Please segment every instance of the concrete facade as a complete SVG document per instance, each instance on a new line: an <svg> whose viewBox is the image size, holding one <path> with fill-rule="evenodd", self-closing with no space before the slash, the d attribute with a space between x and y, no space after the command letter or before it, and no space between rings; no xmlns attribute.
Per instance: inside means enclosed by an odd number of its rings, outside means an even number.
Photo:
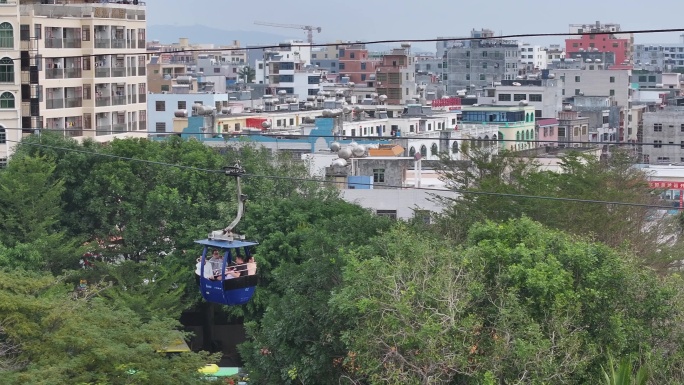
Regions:
<svg viewBox="0 0 684 385"><path fill-rule="evenodd" d="M589 118L580 116L578 111L568 110L563 110L558 115L558 140L559 146L572 147L581 147L589 141Z"/></svg>
<svg viewBox="0 0 684 385"><path fill-rule="evenodd" d="M594 70L558 69L554 71L556 78L560 78L563 83L563 96L567 97L574 96L613 96L617 105L625 108L629 107L629 102L631 94L630 89L630 82L631 70Z"/></svg>
<svg viewBox="0 0 684 385"><path fill-rule="evenodd" d="M620 65L631 64L634 50L634 38L633 34L628 34L620 33L621 29L620 25L612 23L603 24L598 22L591 24L576 24L570 25L570 33L590 33L584 35L572 37L565 40L565 49L568 56L580 52L612 52L615 56L615 64ZM608 34L590 34L601 32Z"/></svg>
<svg viewBox="0 0 684 385"><path fill-rule="evenodd" d="M384 189L374 190L346 189L341 191L342 198L347 201L361 206L371 210L379 215L384 215L403 220L407 220L419 217L424 221L426 212L438 213L442 212L443 208L439 203L435 202L434 195L451 198L458 198L457 194L451 191L429 191L410 189Z"/></svg>
<svg viewBox="0 0 684 385"><path fill-rule="evenodd" d="M0 3L0 28L3 32L0 42L0 58L3 58L5 70L0 78L0 168L6 167L9 158L22 135L21 106L22 102L21 85L21 74L19 61L12 61L20 56L20 23L19 14L16 3Z"/></svg>
<svg viewBox="0 0 684 385"><path fill-rule="evenodd" d="M519 57L519 42L497 39L486 40L466 41L456 42L447 52L447 67L444 73L444 80L447 85L447 94L452 95L457 95L459 90L470 90L484 87L503 80L513 80L524 73L520 66Z"/></svg>
<svg viewBox="0 0 684 385"><path fill-rule="evenodd" d="M387 96L386 104L404 104L413 99L417 98L415 76L415 63L410 51L410 45L404 45L402 47L382 56L382 61L376 65L376 82L375 84L378 94Z"/></svg>
<svg viewBox="0 0 684 385"><path fill-rule="evenodd" d="M145 98L147 94L146 63L146 5L125 4L106 1L90 4L82 0L65 1L60 4L45 4L41 1L22 1L18 9L21 24L27 26L25 42L33 48L26 51L29 57L37 52L45 58L42 70L38 71L38 105L40 125L49 130L60 131L71 137L85 137L106 136L134 131L146 131L147 109ZM23 120L33 120L34 116L24 116ZM31 38L37 39L28 44Z"/></svg>
<svg viewBox="0 0 684 385"><path fill-rule="evenodd" d="M519 105L521 101L527 101L527 104L535 108L535 118L555 118L557 114L562 108L563 97L562 92L563 88L562 83L559 79L541 79L539 80L528 80L506 81L501 82L502 84L494 87L494 94L490 102L498 105L507 106L514 106ZM514 83L521 84L518 86L512 84ZM487 96L481 99L487 100Z"/></svg>
<svg viewBox="0 0 684 385"><path fill-rule="evenodd" d="M643 148L644 162L651 164L667 164L684 162L684 108L680 107L667 107L666 109L644 113L643 118L643 140L644 144Z"/></svg>

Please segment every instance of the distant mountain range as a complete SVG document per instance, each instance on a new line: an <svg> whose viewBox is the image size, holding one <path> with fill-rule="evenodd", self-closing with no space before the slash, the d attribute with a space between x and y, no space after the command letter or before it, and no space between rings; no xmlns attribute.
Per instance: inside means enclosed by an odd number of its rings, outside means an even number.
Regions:
<svg viewBox="0 0 684 385"><path fill-rule="evenodd" d="M147 29L147 36L149 40L158 40L162 43L169 44L178 42L180 38L188 38L191 44L202 44L231 45L234 40L239 41L241 46L256 45L267 45L274 44L294 39L304 39L304 30L301 35L289 36L257 31L226 30L200 25L186 26L188 25L150 25Z"/></svg>
<svg viewBox="0 0 684 385"><path fill-rule="evenodd" d="M306 38L304 30L299 33L296 31L292 31L292 35L283 35L259 31L227 30L200 25L186 26L188 25L149 25L147 31L147 36L149 40L158 40L162 43L169 44L178 42L179 38L188 38L191 44L202 44L231 45L233 40L239 40L241 47L260 45L271 45L294 39L304 40ZM369 45L367 48L372 51L388 52L393 47L399 47L400 44L390 45L383 44L381 45ZM414 46L414 51L434 51L434 44L420 44ZM322 44L323 41L314 40Z"/></svg>

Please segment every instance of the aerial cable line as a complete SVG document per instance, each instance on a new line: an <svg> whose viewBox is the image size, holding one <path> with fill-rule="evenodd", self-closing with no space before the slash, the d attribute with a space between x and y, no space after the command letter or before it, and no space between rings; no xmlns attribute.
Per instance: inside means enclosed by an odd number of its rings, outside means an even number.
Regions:
<svg viewBox="0 0 684 385"><path fill-rule="evenodd" d="M534 195L479 191L475 191L453 188L444 189L424 187L410 187L394 185L383 185L383 187L391 189L416 190L438 192L453 192L464 194L513 198L547 200L554 201L609 205L669 210L677 209L671 206L664 206L651 204L587 199L558 197ZM122 160L176 168L186 169L194 171L213 173L224 173L223 169L218 170L201 168L162 162L119 156L69 148L33 143L25 142L21 144L32 146L87 154L95 156L100 156ZM340 184L340 182L329 180L307 178L252 174L246 173L242 177L253 178L259 178L275 180L289 180L294 181L336 184ZM355 185L371 186L371 183L360 183L354 182ZM10 142L21 143L17 141L6 140Z"/></svg>
<svg viewBox="0 0 684 385"><path fill-rule="evenodd" d="M515 34L486 37L440 38L410 39L396 39L374 40L362 41L346 43L324 43L306 44L306 46L315 47L320 47L343 46L347 44L364 44L368 45L377 44L410 43L421 43L451 41L470 41L511 39L533 37L554 37L573 36L596 35L627 34L675 33L674 32L680 33L684 32L684 28L665 28L663 29L651 29L629 30L609 32L555 33L537 33ZM112 53L118 55L138 55L155 56L161 54L170 54L200 52L219 52L242 51L272 49L283 48L279 45L261 45L263 46L217 48L195 49L180 49L175 51L163 52L165 51L153 52L119 51ZM40 56L43 58L81 58L103 56L102 54L83 54L85 55L55 56ZM14 58L10 60L21 60L21 58Z"/></svg>

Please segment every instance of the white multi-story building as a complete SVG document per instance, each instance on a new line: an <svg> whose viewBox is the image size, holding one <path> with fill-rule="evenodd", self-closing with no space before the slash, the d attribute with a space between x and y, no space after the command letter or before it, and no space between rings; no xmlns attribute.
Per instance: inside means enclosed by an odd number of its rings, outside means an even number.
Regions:
<svg viewBox="0 0 684 385"><path fill-rule="evenodd" d="M555 77L563 81L563 94L565 97L576 96L613 96L617 106L629 108L630 96L630 82L631 70L572 69L558 69L554 70Z"/></svg>
<svg viewBox="0 0 684 385"><path fill-rule="evenodd" d="M220 113L229 107L228 102L229 98L227 93L196 93L174 94L165 93L165 94L148 94L147 108L149 123L147 130L151 133L164 133L173 132L173 123L176 116L176 112L181 111L187 116L193 116L193 105L200 104L207 106L215 107L217 112Z"/></svg>
<svg viewBox="0 0 684 385"><path fill-rule="evenodd" d="M528 43L522 43L519 47L520 67L527 72L533 72L531 71L546 69L547 62L546 55L546 51L540 46L536 45L532 45Z"/></svg>
<svg viewBox="0 0 684 385"><path fill-rule="evenodd" d="M21 111L20 106L22 98L20 88L21 75L19 61L15 59L20 58L20 42L19 37L20 21L16 3L2 2L0 6L0 168L4 168L13 149L22 136L21 123Z"/></svg>
<svg viewBox="0 0 684 385"><path fill-rule="evenodd" d="M480 104L494 104L504 106L515 106L521 103L530 105L535 107L535 118L555 118L558 112L562 110L563 97L562 94L563 87L562 82L558 79L535 79L529 80L503 81L495 86L493 90L495 94L491 95L491 90L487 90L489 96L479 98Z"/></svg>
<svg viewBox="0 0 684 385"><path fill-rule="evenodd" d="M42 128L60 131L71 137L92 137L104 139L113 135L124 136L131 132L145 132L147 127L146 86L146 6L135 1L121 2L106 0L95 3L83 0L64 0L59 2L36 0L22 0L17 10L20 14L21 64L23 89L31 93L22 95L22 102L29 108L23 108L23 128Z"/></svg>

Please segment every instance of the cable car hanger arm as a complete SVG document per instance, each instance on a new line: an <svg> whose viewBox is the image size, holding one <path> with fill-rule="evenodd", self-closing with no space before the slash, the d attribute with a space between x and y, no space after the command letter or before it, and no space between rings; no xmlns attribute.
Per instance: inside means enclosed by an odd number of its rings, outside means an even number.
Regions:
<svg viewBox="0 0 684 385"><path fill-rule="evenodd" d="M214 240L222 240L231 242L236 239L244 240L246 236L233 233L233 231L240 221L244 213L244 208L247 197L246 195L242 194L240 177L245 173L239 162L232 166L224 167L224 171L227 176L232 176L236 178L237 188L237 196L238 208L236 217L234 219L226 228L213 231L208 235L208 238Z"/></svg>

